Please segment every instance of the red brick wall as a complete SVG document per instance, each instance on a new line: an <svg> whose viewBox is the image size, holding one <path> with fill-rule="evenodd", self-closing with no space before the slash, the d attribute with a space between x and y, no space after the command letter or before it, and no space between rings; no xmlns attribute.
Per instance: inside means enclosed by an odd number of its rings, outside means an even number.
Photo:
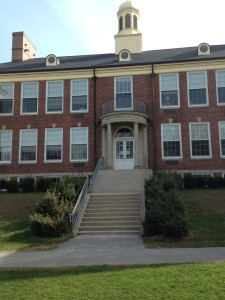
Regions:
<svg viewBox="0 0 225 300"><path fill-rule="evenodd" d="M14 113L13 116L1 116L1 125L5 125L7 129L13 129L13 139L12 162L10 165L0 165L0 174L60 173L89 172L93 171L95 166L94 160L95 156L94 141L94 79L89 79L89 112L84 114L70 114L70 80L64 80L64 114L45 114L46 90L46 81L39 81L39 91L38 114L30 116L20 115L21 92L21 82L15 83ZM220 154L218 130L218 121L225 120L225 106L217 106L215 76L215 71L208 71L208 81L209 107L202 107L188 108L187 85L186 71L179 74L180 88L180 108L173 114L165 113L165 109L160 109L159 84L159 74L155 78L155 106L157 165L158 169L177 170L210 170L225 169L225 161L220 158ZM161 123L168 123L168 119L173 119L173 123L181 123L183 158L178 165L169 165L162 159L161 146ZM212 159L191 159L190 154L189 127L189 122L197 122L197 117L201 117L201 121L210 122L212 149ZM140 75L138 76L133 76L133 81L134 99L144 101L147 105L149 116L147 132L148 136L149 158L149 168L153 168L154 164L154 146L152 123L152 80L150 75ZM70 149L70 127L78 127L78 122L83 127L87 126L89 129L89 161L83 166L79 166L69 161ZM100 118L102 104L106 102L114 100L114 77L97 78L96 83L97 100L96 111L97 140L96 145L97 150L96 155L97 159L101 154L102 140L102 134ZM27 125L30 125L32 129L38 129L38 160L37 164L19 164L19 129L27 129ZM44 148L45 128L52 128L52 124L56 124L56 128L63 128L63 163L44 163Z"/></svg>

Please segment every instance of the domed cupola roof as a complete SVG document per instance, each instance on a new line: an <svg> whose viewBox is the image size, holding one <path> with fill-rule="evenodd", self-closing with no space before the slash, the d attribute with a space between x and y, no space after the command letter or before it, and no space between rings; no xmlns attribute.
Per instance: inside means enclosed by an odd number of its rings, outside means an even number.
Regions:
<svg viewBox="0 0 225 300"><path fill-rule="evenodd" d="M119 11L120 11L124 9L130 8L134 7L132 6L132 2L128 0L126 1L120 5L118 12Z"/></svg>

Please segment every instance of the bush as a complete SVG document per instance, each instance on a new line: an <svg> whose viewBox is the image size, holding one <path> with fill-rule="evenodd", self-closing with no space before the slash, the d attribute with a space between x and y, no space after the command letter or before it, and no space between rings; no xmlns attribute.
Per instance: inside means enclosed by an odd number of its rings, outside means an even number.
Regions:
<svg viewBox="0 0 225 300"><path fill-rule="evenodd" d="M17 193L19 191L19 187L18 183L16 179L10 179L7 184L7 191L10 193Z"/></svg>
<svg viewBox="0 0 225 300"><path fill-rule="evenodd" d="M27 193L25 192L29 192L31 193L35 191L35 182L34 178L28 177L26 178L24 178L21 183L22 192Z"/></svg>
<svg viewBox="0 0 225 300"><path fill-rule="evenodd" d="M54 188L48 190L45 196L42 200L37 203L37 207L35 213L30 216L30 224L31 230L33 234L42 237L59 237L69 232L70 230L70 225L69 216L72 211L77 200L77 193L74 186L73 182L68 178L62 180Z"/></svg>
<svg viewBox="0 0 225 300"><path fill-rule="evenodd" d="M36 214L31 215L30 218L30 224L32 233L37 236L42 237L60 237L69 232L69 221L61 217L55 218L52 217L47 215L45 217L44 215L35 213Z"/></svg>
<svg viewBox="0 0 225 300"><path fill-rule="evenodd" d="M180 185L180 179L172 174L160 173L156 173L146 182L145 187L146 209L146 214L144 224L144 230L146 234L152 235L161 234L167 237L176 238L182 238L188 234L188 225L186 211L184 204L177 192Z"/></svg>
<svg viewBox="0 0 225 300"><path fill-rule="evenodd" d="M52 184L51 180L48 178L41 178L37 183L37 191L42 192L47 192L48 188L49 190Z"/></svg>
<svg viewBox="0 0 225 300"><path fill-rule="evenodd" d="M0 182L0 190L2 190L5 189L3 190L7 189L7 180L3 179L1 179Z"/></svg>

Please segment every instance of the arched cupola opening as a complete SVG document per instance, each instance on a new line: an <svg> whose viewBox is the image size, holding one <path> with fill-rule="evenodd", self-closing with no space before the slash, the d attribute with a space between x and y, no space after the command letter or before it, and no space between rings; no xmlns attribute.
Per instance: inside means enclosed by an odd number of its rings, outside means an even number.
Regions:
<svg viewBox="0 0 225 300"><path fill-rule="evenodd" d="M119 31L123 30L123 18L122 15L119 19Z"/></svg>
<svg viewBox="0 0 225 300"><path fill-rule="evenodd" d="M131 15L130 14L126 14L125 17L125 28L131 28Z"/></svg>
<svg viewBox="0 0 225 300"><path fill-rule="evenodd" d="M133 28L137 30L138 29L137 22L137 16L135 15L133 15Z"/></svg>

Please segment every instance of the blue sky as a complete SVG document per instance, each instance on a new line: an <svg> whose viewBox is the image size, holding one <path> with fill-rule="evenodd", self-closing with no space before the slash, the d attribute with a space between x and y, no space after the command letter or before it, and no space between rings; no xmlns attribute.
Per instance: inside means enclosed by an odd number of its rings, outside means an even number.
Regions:
<svg viewBox="0 0 225 300"><path fill-rule="evenodd" d="M61 56L102 53L110 53L114 52L114 36L117 32L117 12L119 7L123 0L6 0L8 1L1 0L0 35L0 63L11 61L12 36L12 32L24 31L33 42L37 49L37 57L45 57L51 53ZM135 0L131 2L140 10L141 17L140 24L140 29L143 34L143 50L196 46L203 42L207 42L210 44L225 44L224 23L224 16L223 1L219 0L210 1L208 0L191 0L187 1L177 0Z"/></svg>

